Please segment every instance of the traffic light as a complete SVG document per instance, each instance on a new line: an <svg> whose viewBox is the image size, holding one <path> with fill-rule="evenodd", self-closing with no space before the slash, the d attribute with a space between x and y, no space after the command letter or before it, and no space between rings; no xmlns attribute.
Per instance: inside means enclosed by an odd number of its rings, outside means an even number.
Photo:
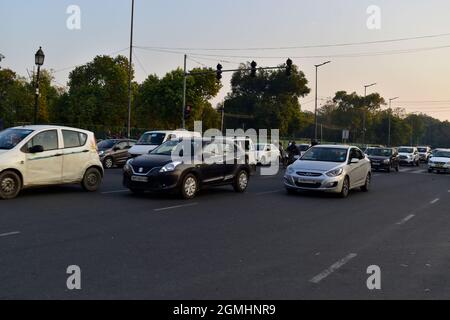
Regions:
<svg viewBox="0 0 450 320"><path fill-rule="evenodd" d="M257 66L257 63L254 61L252 61L251 64L251 77L255 78L256 76L257 68L256 70Z"/></svg>
<svg viewBox="0 0 450 320"><path fill-rule="evenodd" d="M191 117L192 107L193 106L187 105L185 108L184 115L184 119L187 120Z"/></svg>
<svg viewBox="0 0 450 320"><path fill-rule="evenodd" d="M287 76L291 76L292 72L292 68L293 62L290 58L286 61L286 74Z"/></svg>
<svg viewBox="0 0 450 320"><path fill-rule="evenodd" d="M222 72L223 66L220 64L218 64L217 67L217 74L216 76L218 81L220 81L222 79L222 75L223 71Z"/></svg>

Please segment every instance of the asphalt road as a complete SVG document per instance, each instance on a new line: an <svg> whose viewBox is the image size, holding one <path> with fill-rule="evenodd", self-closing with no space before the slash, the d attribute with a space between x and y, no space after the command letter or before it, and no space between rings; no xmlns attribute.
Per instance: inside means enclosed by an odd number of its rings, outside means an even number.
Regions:
<svg viewBox="0 0 450 320"><path fill-rule="evenodd" d="M172 196L134 196L122 189L120 169L108 171L101 192L86 194L77 185L26 191L17 200L0 202L0 299L307 299L450 299L450 175L427 174L425 168L403 168L401 173L375 173L371 193L353 192L347 200L330 195L305 193L288 196L283 189L281 172L277 177L253 177L247 194L235 194L229 186L203 191L195 201L187 202ZM79 265L82 273L82 290L68 291L66 268L71 265ZM367 268L374 264L381 268L381 290L370 291L367 287Z"/></svg>

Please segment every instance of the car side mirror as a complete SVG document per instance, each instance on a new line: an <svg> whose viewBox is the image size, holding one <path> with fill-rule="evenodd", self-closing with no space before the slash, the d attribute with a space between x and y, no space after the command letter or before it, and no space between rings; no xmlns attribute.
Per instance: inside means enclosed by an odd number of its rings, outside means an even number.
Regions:
<svg viewBox="0 0 450 320"><path fill-rule="evenodd" d="M28 149L29 153L33 153L33 154L37 153L41 153L44 152L44 149L42 145L36 145Z"/></svg>
<svg viewBox="0 0 450 320"><path fill-rule="evenodd" d="M350 164L358 164L360 161L360 159L356 158L352 158L350 162Z"/></svg>

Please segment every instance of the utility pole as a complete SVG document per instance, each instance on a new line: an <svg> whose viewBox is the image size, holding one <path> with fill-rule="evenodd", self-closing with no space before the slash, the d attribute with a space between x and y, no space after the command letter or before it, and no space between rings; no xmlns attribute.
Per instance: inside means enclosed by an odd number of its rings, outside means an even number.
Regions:
<svg viewBox="0 0 450 320"><path fill-rule="evenodd" d="M364 87L365 91L364 92L364 98L363 115L363 145L365 145L366 135L366 125L367 107L365 103L366 102L367 92L367 88L377 85L377 83L372 83L374 84L365 85Z"/></svg>
<svg viewBox="0 0 450 320"><path fill-rule="evenodd" d="M223 135L224 133L224 127L225 111L225 101L224 99L223 103L221 115L221 131Z"/></svg>
<svg viewBox="0 0 450 320"><path fill-rule="evenodd" d="M316 142L318 138L318 68L327 64L331 63L331 61L328 61L318 65L315 65L315 73L316 77L315 88L315 121L314 138Z"/></svg>
<svg viewBox="0 0 450 320"><path fill-rule="evenodd" d="M187 75L188 77L187 70L187 56L185 53L184 58L184 68L183 87L183 97L182 116L182 127L184 130L186 126L185 123L185 116L186 100L187 82Z"/></svg>
<svg viewBox="0 0 450 320"><path fill-rule="evenodd" d="M130 138L131 136L131 118L132 96L132 72L133 50L133 46L134 24L134 14L135 0L132 0L131 21L130 42L129 63L128 96L128 114L127 133L127 137Z"/></svg>
<svg viewBox="0 0 450 320"><path fill-rule="evenodd" d="M389 101L389 116L388 133L388 147L391 147L391 125L392 111L391 104L392 106L392 101L396 100L400 97L396 97L394 98L390 98Z"/></svg>

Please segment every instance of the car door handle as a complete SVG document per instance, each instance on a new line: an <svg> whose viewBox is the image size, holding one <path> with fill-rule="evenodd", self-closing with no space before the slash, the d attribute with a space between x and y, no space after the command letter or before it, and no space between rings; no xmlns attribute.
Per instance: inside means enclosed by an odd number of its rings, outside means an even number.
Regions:
<svg viewBox="0 0 450 320"><path fill-rule="evenodd" d="M83 150L82 153L88 153L90 151L88 150Z"/></svg>

